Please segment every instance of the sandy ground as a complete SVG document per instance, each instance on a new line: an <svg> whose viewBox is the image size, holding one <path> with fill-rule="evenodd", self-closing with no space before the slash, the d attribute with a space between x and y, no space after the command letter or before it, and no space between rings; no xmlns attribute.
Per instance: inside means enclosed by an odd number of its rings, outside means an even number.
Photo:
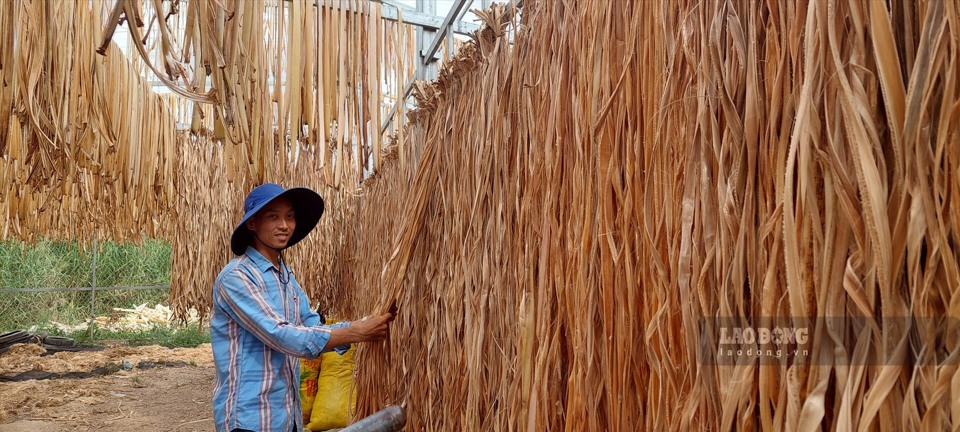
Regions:
<svg viewBox="0 0 960 432"><path fill-rule="evenodd" d="M160 431L213 431L211 402L213 375L212 354L208 344L188 349L169 349L161 347L118 347L92 352L60 352L48 356L39 345L19 345L0 355L0 375L7 377L30 371L55 373L88 372L100 368L100 375L87 378L63 378L0 383L0 432L29 431L37 432L58 431L124 431L137 430ZM132 369L124 370L121 366L125 364Z"/></svg>

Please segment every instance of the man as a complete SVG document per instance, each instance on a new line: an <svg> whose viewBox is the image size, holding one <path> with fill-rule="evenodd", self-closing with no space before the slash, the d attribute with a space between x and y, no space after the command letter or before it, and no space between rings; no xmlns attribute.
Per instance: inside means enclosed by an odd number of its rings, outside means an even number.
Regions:
<svg viewBox="0 0 960 432"><path fill-rule="evenodd" d="M276 184L264 184L251 191L244 203L244 215L231 236L231 249L237 256L224 267L214 283L211 337L216 368L213 403L215 425L218 432L238 432L242 431L275 432L300 431L302 418L299 397L299 358L313 358L336 347L341 354L351 343L382 340L386 335L394 312L355 322L328 326L319 326L320 316L309 307L307 296L284 261L282 251L303 239L317 224L323 211L323 198L308 188L292 188L287 190Z"/></svg>

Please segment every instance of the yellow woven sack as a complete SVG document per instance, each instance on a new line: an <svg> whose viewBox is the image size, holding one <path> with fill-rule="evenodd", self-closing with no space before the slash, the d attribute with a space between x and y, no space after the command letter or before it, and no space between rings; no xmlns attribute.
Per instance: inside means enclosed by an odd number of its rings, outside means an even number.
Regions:
<svg viewBox="0 0 960 432"><path fill-rule="evenodd" d="M319 356L315 359L301 359L300 378L300 397L303 419L303 424L309 423L312 410L317 392L317 386L322 357ZM329 323L339 322L337 320L330 320Z"/></svg>
<svg viewBox="0 0 960 432"><path fill-rule="evenodd" d="M314 359L301 359L300 376L300 396L303 418L303 424L309 423L312 410L317 392L318 378L321 365L321 357Z"/></svg>
<svg viewBox="0 0 960 432"><path fill-rule="evenodd" d="M307 429L311 431L321 431L346 427L348 423L349 412L355 407L356 399L356 392L353 377L355 345L351 345L348 351L341 355L334 352L328 352L321 355L321 366L317 382L317 392Z"/></svg>

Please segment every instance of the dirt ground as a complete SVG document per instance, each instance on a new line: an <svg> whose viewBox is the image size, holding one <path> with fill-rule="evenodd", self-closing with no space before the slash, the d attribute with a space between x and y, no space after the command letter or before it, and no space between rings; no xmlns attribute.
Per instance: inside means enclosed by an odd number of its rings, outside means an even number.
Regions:
<svg viewBox="0 0 960 432"><path fill-rule="evenodd" d="M213 431L211 400L214 371L210 344L195 348L131 347L113 347L99 351L47 353L40 345L19 345L0 355L0 376L9 377L24 373L35 374L40 377L58 373L60 377L0 383L0 432L97 431ZM66 378L62 376L89 375L92 370L93 376L85 378Z"/></svg>

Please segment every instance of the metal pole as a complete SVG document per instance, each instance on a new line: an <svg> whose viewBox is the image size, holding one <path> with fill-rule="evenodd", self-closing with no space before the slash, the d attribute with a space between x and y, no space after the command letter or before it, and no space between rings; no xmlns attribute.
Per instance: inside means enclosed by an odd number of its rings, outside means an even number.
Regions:
<svg viewBox="0 0 960 432"><path fill-rule="evenodd" d="M405 104L411 92L413 83L418 80L432 80L437 78L437 67L435 60L436 49L431 49L432 42L441 40L453 21L449 13L437 30L441 33L431 30L419 26L416 35L416 44L418 63L414 75L405 86L401 97L393 106L381 126L380 130L381 136L391 124L400 104ZM437 12L435 0L417 0L416 12L433 15ZM458 13L465 0L457 0L457 3L451 6L451 12Z"/></svg>
<svg viewBox="0 0 960 432"><path fill-rule="evenodd" d="M454 40L452 31L448 28L446 33L447 55L447 61L451 61L456 53Z"/></svg>
<svg viewBox="0 0 960 432"><path fill-rule="evenodd" d="M400 430L406 423L406 414L404 409L397 405L391 405L383 409L340 430L342 432L394 432Z"/></svg>
<svg viewBox="0 0 960 432"><path fill-rule="evenodd" d="M97 269L98 247L97 236L94 237L93 248L92 273L91 298L90 320L88 326L88 334L90 339L93 338L95 315L95 302L97 282Z"/></svg>
<svg viewBox="0 0 960 432"><path fill-rule="evenodd" d="M425 54L427 48L436 36L437 32L420 26L416 31L416 43L418 58L422 59L416 70L416 74L415 79L430 80L437 78L437 69L436 65L429 61L422 58ZM436 12L436 0L417 0L416 5L416 11L428 15L434 15ZM445 21L442 28L438 31L445 32L450 23ZM430 53L431 59L434 53Z"/></svg>
<svg viewBox="0 0 960 432"><path fill-rule="evenodd" d="M446 16L440 29L441 34L434 35L432 42L424 45L427 49L419 51L421 59L421 66L434 72L432 76L428 76L421 79L436 79L436 73L435 56L442 42L445 33L454 22L458 21L458 18L464 10L468 4L468 0L456 0ZM418 45L418 49L421 49Z"/></svg>

